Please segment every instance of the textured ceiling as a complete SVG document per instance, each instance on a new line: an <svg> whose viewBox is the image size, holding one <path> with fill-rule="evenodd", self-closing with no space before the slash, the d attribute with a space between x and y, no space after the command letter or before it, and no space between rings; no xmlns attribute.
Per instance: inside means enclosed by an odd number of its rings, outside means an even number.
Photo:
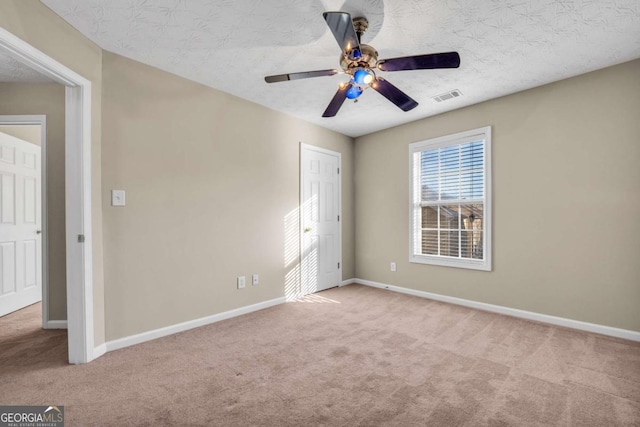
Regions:
<svg viewBox="0 0 640 427"><path fill-rule="evenodd" d="M14 59L0 49L0 82L7 83L50 83L53 81Z"/></svg>
<svg viewBox="0 0 640 427"><path fill-rule="evenodd" d="M104 49L148 64L350 136L358 136L640 57L640 0L277 0L41 0L49 7ZM347 100L335 118L320 117L341 82L349 79L340 75L269 84L264 82L264 75L313 70L338 68L339 48L323 19L322 12L339 10L368 18L370 26L362 41L375 47L381 58L458 50L461 57L460 69L388 72L379 73L421 104L410 112L404 113L373 90L367 90L356 103ZM432 97L452 89L459 89L464 96L437 104Z"/></svg>

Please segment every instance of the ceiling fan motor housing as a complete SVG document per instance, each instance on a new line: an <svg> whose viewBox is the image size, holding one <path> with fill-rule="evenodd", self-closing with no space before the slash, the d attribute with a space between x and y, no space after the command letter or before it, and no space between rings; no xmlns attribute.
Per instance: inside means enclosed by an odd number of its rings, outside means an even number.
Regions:
<svg viewBox="0 0 640 427"><path fill-rule="evenodd" d="M358 68L365 68L370 69L376 67L378 60L378 52L371 46L364 44L360 44L360 57L352 59L349 58L351 52L340 55L340 64L344 71L349 74L353 74Z"/></svg>
<svg viewBox="0 0 640 427"><path fill-rule="evenodd" d="M368 20L363 17L357 17L352 19L354 29L356 33L360 47L359 51L351 50L342 54L339 61L341 66L346 73L353 75L357 69L363 68L368 69L374 68L377 64L378 52L371 46L360 43L362 34L364 34L368 28Z"/></svg>

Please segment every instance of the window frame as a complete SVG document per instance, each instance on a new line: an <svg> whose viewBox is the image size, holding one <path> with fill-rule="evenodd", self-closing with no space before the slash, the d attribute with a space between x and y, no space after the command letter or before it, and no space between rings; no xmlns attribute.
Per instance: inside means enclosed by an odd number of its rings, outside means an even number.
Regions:
<svg viewBox="0 0 640 427"><path fill-rule="evenodd" d="M492 200L491 129L491 125L475 129L416 142L409 144L409 258L409 262L414 263L488 271L492 271ZM417 238L421 244L421 224L417 224L416 211L422 208L420 174L420 164L414 157L415 153L477 141L484 139L484 191L483 214L483 260L457 258L438 255L426 255L415 252Z"/></svg>

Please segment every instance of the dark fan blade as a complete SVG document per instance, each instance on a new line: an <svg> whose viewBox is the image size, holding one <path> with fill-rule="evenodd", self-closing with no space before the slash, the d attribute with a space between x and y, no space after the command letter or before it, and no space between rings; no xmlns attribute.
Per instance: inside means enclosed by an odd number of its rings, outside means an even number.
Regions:
<svg viewBox="0 0 640 427"><path fill-rule="evenodd" d="M441 53L420 55L385 59L379 61L377 67L383 71L397 71L406 70L427 69L458 68L460 64L460 58L458 52L448 52L446 53Z"/></svg>
<svg viewBox="0 0 640 427"><path fill-rule="evenodd" d="M418 103L392 84L382 78L378 78L375 82L371 84L372 88L381 94L405 112L410 110L418 106Z"/></svg>
<svg viewBox="0 0 640 427"><path fill-rule="evenodd" d="M344 87L340 87L329 104L327 108L323 114L323 117L334 117L340 109L346 98L346 93L352 85L347 83Z"/></svg>
<svg viewBox="0 0 640 427"><path fill-rule="evenodd" d="M329 76L334 75L338 73L338 71L334 69L329 70L323 70L293 73L277 75L267 76L265 78L266 83L272 83L293 80L324 76Z"/></svg>
<svg viewBox="0 0 640 427"><path fill-rule="evenodd" d="M325 12L323 14L324 18L343 52L348 53L355 48L360 52L360 47L357 35L350 15L344 12Z"/></svg>

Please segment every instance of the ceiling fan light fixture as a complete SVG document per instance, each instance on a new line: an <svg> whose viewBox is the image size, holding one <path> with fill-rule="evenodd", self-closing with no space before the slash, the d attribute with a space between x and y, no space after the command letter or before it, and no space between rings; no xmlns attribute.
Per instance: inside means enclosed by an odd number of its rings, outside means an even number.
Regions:
<svg viewBox="0 0 640 427"><path fill-rule="evenodd" d="M369 71L365 69L362 68L357 70L354 74L354 81L359 84L362 85L366 85L370 84L373 80L374 78L373 74Z"/></svg>
<svg viewBox="0 0 640 427"><path fill-rule="evenodd" d="M349 99L355 99L359 97L362 94L363 90L360 86L356 85L352 85L346 92L345 96Z"/></svg>

